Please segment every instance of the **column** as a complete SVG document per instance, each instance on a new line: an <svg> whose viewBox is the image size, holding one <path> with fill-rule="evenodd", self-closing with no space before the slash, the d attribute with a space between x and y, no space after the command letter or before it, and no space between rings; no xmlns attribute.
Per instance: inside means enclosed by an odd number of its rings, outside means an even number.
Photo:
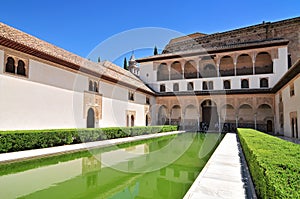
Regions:
<svg viewBox="0 0 300 199"><path fill-rule="evenodd" d="M257 130L257 113L255 113L254 116L254 120L255 130Z"/></svg>

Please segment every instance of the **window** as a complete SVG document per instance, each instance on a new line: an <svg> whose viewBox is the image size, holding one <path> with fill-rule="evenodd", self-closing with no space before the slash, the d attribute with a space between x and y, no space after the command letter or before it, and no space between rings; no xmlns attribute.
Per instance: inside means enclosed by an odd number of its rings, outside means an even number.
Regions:
<svg viewBox="0 0 300 199"><path fill-rule="evenodd" d="M165 84L161 84L160 87L160 92L165 92L166 90Z"/></svg>
<svg viewBox="0 0 300 199"><path fill-rule="evenodd" d="M213 90L214 89L213 86L213 81L209 81L208 84L208 88L209 90Z"/></svg>
<svg viewBox="0 0 300 199"><path fill-rule="evenodd" d="M133 91L129 91L128 94L128 100L134 101L134 92Z"/></svg>
<svg viewBox="0 0 300 199"><path fill-rule="evenodd" d="M179 84L178 83L174 83L173 86L173 90L174 92L179 91Z"/></svg>
<svg viewBox="0 0 300 199"><path fill-rule="evenodd" d="M97 82L94 82L94 92L98 92L98 86Z"/></svg>
<svg viewBox="0 0 300 199"><path fill-rule="evenodd" d="M202 87L203 85L203 90L208 90L208 86L206 81L204 81Z"/></svg>
<svg viewBox="0 0 300 199"><path fill-rule="evenodd" d="M94 92L98 92L99 91L98 86L98 85L97 81L89 80L89 86L88 91Z"/></svg>
<svg viewBox="0 0 300 199"><path fill-rule="evenodd" d="M241 88L249 88L249 83L248 79L243 79L241 82Z"/></svg>
<svg viewBox="0 0 300 199"><path fill-rule="evenodd" d="M267 78L263 78L261 79L260 80L260 88L268 88L269 87L268 80Z"/></svg>
<svg viewBox="0 0 300 199"><path fill-rule="evenodd" d="M89 84L89 91L93 91L93 83L90 79Z"/></svg>
<svg viewBox="0 0 300 199"><path fill-rule="evenodd" d="M15 61L12 57L8 57L7 60L6 64L6 68L5 71L9 73L15 73Z"/></svg>
<svg viewBox="0 0 300 199"><path fill-rule="evenodd" d="M8 55L6 59L5 70L5 72L18 75L21 76L27 76L26 71L27 70L26 65L27 61L24 60L17 57L11 56Z"/></svg>
<svg viewBox="0 0 300 199"><path fill-rule="evenodd" d="M224 90L225 89L231 89L231 82L229 80L225 80L223 83Z"/></svg>
<svg viewBox="0 0 300 199"><path fill-rule="evenodd" d="M188 82L187 85L187 90L190 91L194 90L194 87L193 82Z"/></svg>
<svg viewBox="0 0 300 199"><path fill-rule="evenodd" d="M146 104L148 104L149 106L150 102L150 98L148 97L146 97Z"/></svg>
<svg viewBox="0 0 300 199"><path fill-rule="evenodd" d="M291 84L290 87L290 95L291 97L295 95L294 84Z"/></svg>

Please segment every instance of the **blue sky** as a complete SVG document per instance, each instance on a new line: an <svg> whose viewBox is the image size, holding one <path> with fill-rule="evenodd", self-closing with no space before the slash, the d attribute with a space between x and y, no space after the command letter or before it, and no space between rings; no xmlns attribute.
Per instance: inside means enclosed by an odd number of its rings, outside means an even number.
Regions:
<svg viewBox="0 0 300 199"><path fill-rule="evenodd" d="M46 41L86 58L97 45L115 35L132 29L148 27L158 27L176 31L183 34L189 34L195 32L211 33L224 31L246 26L257 24L263 21L275 21L293 17L300 16L300 0L278 1L271 0L233 1L204 1L196 0L174 1L153 0L149 1L135 0L128 1L104 0L72 0L56 0L46 1L28 0L24 1L16 0L1 1L0 21ZM120 58L119 61L111 60L121 65ZM124 54L128 56L132 53L128 52ZM98 55L102 58L101 51ZM118 44L114 47L118 49ZM166 38L165 44L168 42Z"/></svg>

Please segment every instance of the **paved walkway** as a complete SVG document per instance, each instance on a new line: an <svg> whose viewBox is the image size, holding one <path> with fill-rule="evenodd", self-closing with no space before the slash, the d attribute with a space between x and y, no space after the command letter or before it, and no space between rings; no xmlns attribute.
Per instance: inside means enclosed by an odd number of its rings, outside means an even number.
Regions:
<svg viewBox="0 0 300 199"><path fill-rule="evenodd" d="M161 133L145 135L136 136L132 137L120 138L116 139L85 143L69 145L60 146L40 149L29 150L16 152L6 153L0 154L0 164L6 162L11 162L18 161L26 159L30 159L40 157L58 154L67 153L94 148L111 146L113 145L131 142L136 141L153 138L161 137L163 136L177 134L185 132L183 131L175 131L173 132Z"/></svg>
<svg viewBox="0 0 300 199"><path fill-rule="evenodd" d="M203 169L183 199L196 199L203 198L207 199L224 198L233 199L252 198L247 196L245 187L243 171L243 167L241 162L239 146L237 140L237 135L232 133L227 133L220 144Z"/></svg>

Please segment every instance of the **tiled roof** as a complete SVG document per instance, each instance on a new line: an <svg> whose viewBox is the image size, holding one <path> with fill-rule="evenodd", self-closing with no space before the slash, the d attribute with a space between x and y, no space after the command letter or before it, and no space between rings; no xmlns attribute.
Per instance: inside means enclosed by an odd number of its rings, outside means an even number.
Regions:
<svg viewBox="0 0 300 199"><path fill-rule="evenodd" d="M151 94L153 93L141 80L131 73L108 61L98 63L92 62L86 59L49 43L39 39L33 36L18 30L0 22L0 45L2 45L22 52L45 59L49 61L55 62L79 71L105 79L112 81L115 83L119 83L126 86Z"/></svg>

